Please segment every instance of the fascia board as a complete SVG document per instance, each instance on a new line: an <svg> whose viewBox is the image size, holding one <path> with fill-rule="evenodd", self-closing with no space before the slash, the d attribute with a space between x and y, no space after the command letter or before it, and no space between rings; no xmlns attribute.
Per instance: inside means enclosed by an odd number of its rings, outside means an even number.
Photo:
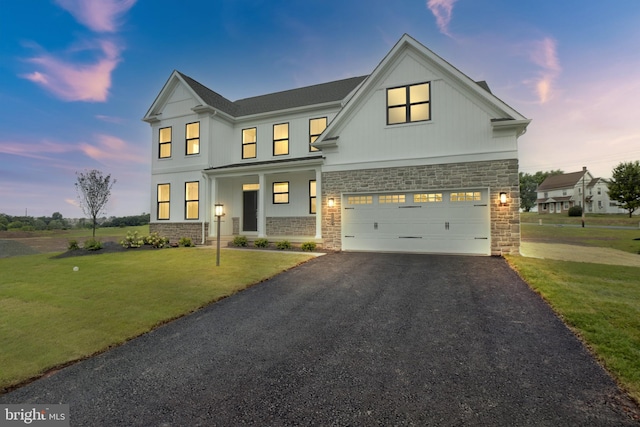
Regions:
<svg viewBox="0 0 640 427"><path fill-rule="evenodd" d="M175 87L179 84L184 85L191 95L202 105L207 105L195 91L184 80L176 70L174 70L161 90L142 120L149 123L155 122L159 120L157 110L158 112L160 106L164 104Z"/></svg>

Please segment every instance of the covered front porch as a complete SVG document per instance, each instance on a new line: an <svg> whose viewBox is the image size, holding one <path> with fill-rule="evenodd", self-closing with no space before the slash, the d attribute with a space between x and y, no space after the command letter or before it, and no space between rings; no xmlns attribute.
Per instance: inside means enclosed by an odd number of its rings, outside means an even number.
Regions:
<svg viewBox="0 0 640 427"><path fill-rule="evenodd" d="M271 241L288 240L293 243L311 241L322 244L322 212L316 200L321 200L321 173L322 157L316 156L307 158L248 163L205 169L203 173L205 188L205 219L211 225L208 229L208 240L217 237L217 219L215 215L215 205L222 205L224 214L221 218L220 227L221 240L228 241L241 234L251 241L260 238L266 238Z"/></svg>

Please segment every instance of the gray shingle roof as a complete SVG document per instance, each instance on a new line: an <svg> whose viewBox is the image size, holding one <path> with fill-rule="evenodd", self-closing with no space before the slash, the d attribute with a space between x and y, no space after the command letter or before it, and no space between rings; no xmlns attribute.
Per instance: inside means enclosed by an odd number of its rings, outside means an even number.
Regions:
<svg viewBox="0 0 640 427"><path fill-rule="evenodd" d="M330 102L341 101L368 76L353 77L346 79L264 95L242 99L233 102L182 73L178 72L185 81L208 105L224 112L234 117L239 117L256 114Z"/></svg>
<svg viewBox="0 0 640 427"><path fill-rule="evenodd" d="M585 171L579 171L581 172L576 172L564 174L554 175L548 177L538 186L537 191L541 191L553 189L563 188L567 188L575 186L585 173Z"/></svg>

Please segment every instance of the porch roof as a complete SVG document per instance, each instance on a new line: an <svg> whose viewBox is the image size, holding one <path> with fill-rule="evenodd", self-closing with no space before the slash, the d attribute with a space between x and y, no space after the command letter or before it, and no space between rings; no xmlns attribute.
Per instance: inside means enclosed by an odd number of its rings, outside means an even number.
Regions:
<svg viewBox="0 0 640 427"><path fill-rule="evenodd" d="M207 168L203 172L207 174L214 174L240 171L241 172L247 172L261 170L271 170L281 168L290 169L291 167L304 166L312 166L321 165L323 161L323 155L316 155L307 157L282 159L244 163L239 163Z"/></svg>

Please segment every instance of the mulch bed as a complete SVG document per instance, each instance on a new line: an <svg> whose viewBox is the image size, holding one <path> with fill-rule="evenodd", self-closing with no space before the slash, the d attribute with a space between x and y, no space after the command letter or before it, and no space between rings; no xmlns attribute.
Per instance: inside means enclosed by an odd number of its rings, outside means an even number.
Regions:
<svg viewBox="0 0 640 427"><path fill-rule="evenodd" d="M51 257L54 259L74 257L81 256L96 255L110 253L115 253L131 251L156 250L160 250L159 248L155 248L149 245L144 245L138 248L124 248L121 244L114 242L108 241L103 243L102 249L96 250L89 250L83 249L69 250L65 252ZM161 249L172 248L170 246Z"/></svg>

